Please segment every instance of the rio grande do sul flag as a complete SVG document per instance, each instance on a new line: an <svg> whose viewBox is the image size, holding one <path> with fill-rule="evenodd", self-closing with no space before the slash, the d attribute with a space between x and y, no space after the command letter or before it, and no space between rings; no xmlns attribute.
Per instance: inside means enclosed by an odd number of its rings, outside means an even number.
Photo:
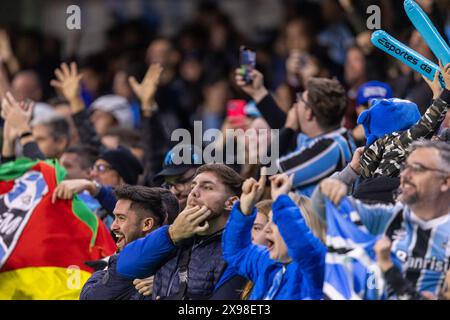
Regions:
<svg viewBox="0 0 450 320"><path fill-rule="evenodd" d="M85 261L96 260L109 256L115 252L116 246L107 228L77 197L69 201L58 200L55 204L51 204L51 196L56 186L65 176L65 171L55 160L37 161L23 158L0 166L0 299L78 299L82 286L90 276L92 270L84 264Z"/></svg>

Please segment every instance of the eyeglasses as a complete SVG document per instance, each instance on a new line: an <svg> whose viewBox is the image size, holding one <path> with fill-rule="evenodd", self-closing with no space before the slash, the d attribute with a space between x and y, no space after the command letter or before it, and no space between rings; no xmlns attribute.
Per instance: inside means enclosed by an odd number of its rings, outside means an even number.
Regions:
<svg viewBox="0 0 450 320"><path fill-rule="evenodd" d="M100 173L104 173L112 169L112 167L104 164L97 164L93 166L93 170L94 170Z"/></svg>
<svg viewBox="0 0 450 320"><path fill-rule="evenodd" d="M422 173L427 171L431 171L438 172L445 174L449 174L450 173L443 170L434 168L430 168L418 163L409 164L405 163L403 163L400 168L401 173L402 172L408 169L409 170L414 173Z"/></svg>

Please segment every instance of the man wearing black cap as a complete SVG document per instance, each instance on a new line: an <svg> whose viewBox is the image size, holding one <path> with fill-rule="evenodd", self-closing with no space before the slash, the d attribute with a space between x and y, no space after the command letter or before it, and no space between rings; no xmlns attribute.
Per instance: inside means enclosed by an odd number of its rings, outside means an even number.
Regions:
<svg viewBox="0 0 450 320"><path fill-rule="evenodd" d="M133 185L137 184L139 175L143 172L142 166L137 158L126 148L120 147L114 150L109 150L101 154L95 163L91 175L92 180L82 179L66 180L61 182L54 191L53 198L53 202L57 199L71 199L73 195L81 192L85 190L89 192L92 196L96 198L109 215L112 215L116 203L116 199L113 193L113 189L125 185L123 184Z"/></svg>
<svg viewBox="0 0 450 320"><path fill-rule="evenodd" d="M166 155L163 164L163 169L153 178L153 182L157 185L159 185L171 191L175 195L179 202L180 212L186 207L187 198L190 191L190 186L195 174L197 168L201 166L201 156L196 152L194 147L190 145L185 145L183 146L177 146L170 150ZM175 159L181 152L181 157L185 150L191 152L190 161L187 163L175 164L179 162Z"/></svg>
<svg viewBox="0 0 450 320"><path fill-rule="evenodd" d="M91 172L91 178L101 184L113 187L116 187L124 184L135 185L137 184L139 175L143 173L143 169L141 164L137 158L127 149L120 147L114 150L109 150L101 154L99 158L95 163Z"/></svg>

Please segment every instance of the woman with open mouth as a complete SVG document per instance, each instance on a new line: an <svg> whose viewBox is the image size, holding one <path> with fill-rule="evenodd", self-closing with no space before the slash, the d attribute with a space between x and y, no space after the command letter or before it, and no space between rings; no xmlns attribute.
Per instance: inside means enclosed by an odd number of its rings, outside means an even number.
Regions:
<svg viewBox="0 0 450 320"><path fill-rule="evenodd" d="M248 300L289 300L322 299L323 295L322 290L323 285L326 248L319 239L312 232L296 204L287 195L292 185L291 179L286 175L274 176L272 180L272 197L274 201L269 217L269 222L264 228L266 247L252 243L251 231L257 212L255 204L262 195L265 183L265 175L261 173L261 177L258 182L252 178L245 181L240 200L233 208L223 236L223 249L224 259L232 266L236 268L238 273L252 281L255 285Z"/></svg>

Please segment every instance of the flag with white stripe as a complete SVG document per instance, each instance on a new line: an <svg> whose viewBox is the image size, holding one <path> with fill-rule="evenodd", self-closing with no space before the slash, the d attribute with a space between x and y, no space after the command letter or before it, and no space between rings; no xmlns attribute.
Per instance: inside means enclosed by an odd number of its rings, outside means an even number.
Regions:
<svg viewBox="0 0 450 320"><path fill-rule="evenodd" d="M384 299L385 283L380 270L376 262L376 255L374 250L374 246L378 238L368 232L368 231L362 223L358 213L346 197L341 202L338 208L328 199L326 201L326 212L327 230L326 243L328 250L326 257L325 277L324 286L324 293L330 300L371 300Z"/></svg>

